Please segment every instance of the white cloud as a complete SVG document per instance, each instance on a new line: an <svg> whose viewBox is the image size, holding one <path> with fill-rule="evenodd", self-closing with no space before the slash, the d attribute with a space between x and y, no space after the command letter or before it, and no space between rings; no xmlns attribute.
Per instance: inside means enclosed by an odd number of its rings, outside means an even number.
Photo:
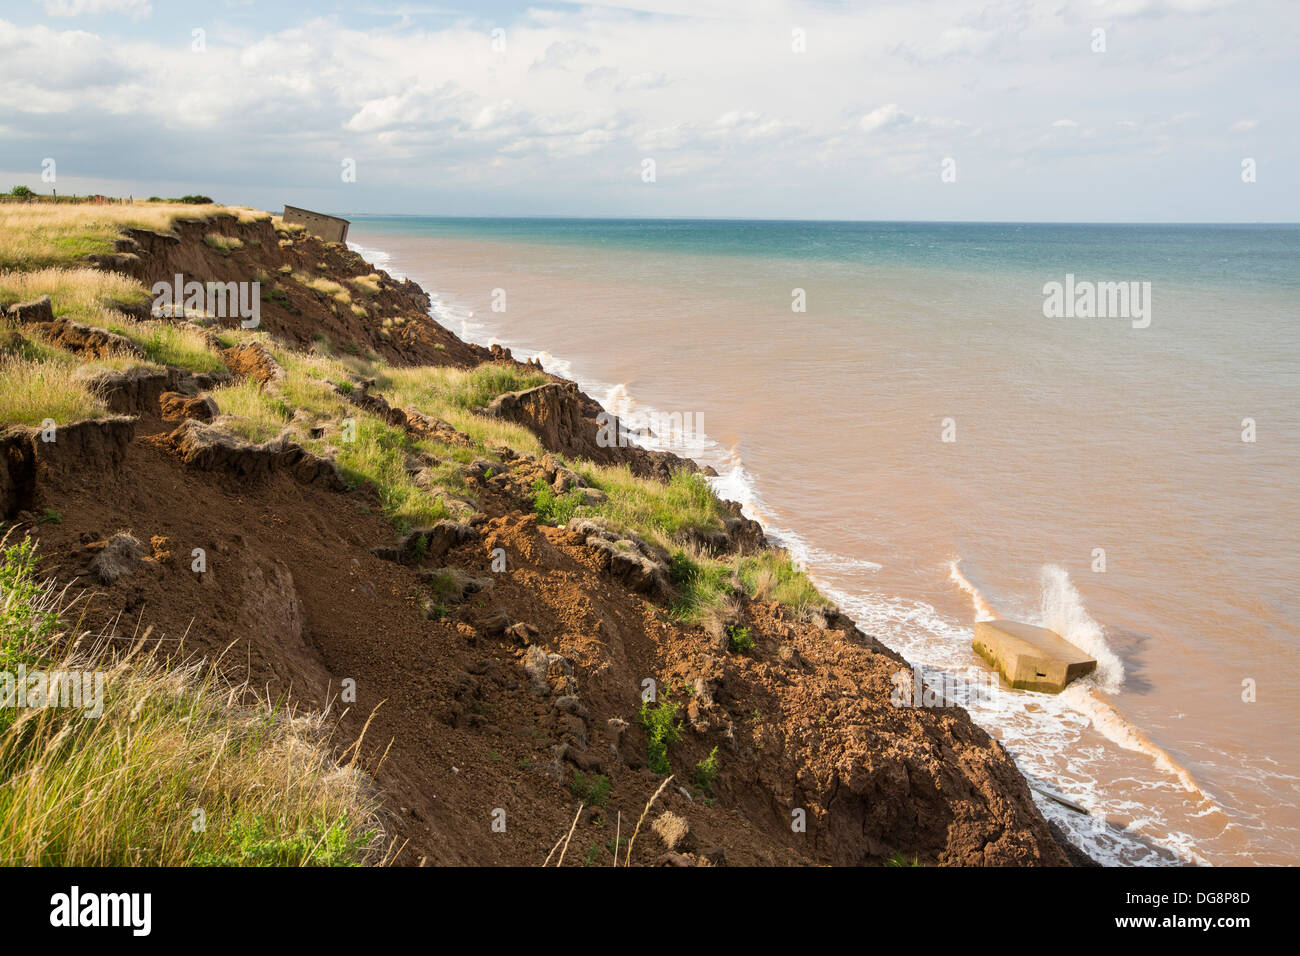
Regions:
<svg viewBox="0 0 1300 956"><path fill-rule="evenodd" d="M149 0L41 0L47 16L64 18L90 14L119 13L128 14L133 20L147 17L153 12Z"/></svg>
<svg viewBox="0 0 1300 956"><path fill-rule="evenodd" d="M914 117L904 112L894 102L872 110L858 121L858 125L861 130L868 133L880 130L904 126L913 122Z"/></svg>
<svg viewBox="0 0 1300 956"><path fill-rule="evenodd" d="M1059 188L1063 157L1106 157L1144 177L1155 149L1202 157L1231 133L1294 128L1296 72L1288 41L1299 18L1295 5L1259 0L1274 28L1244 41L1234 38L1235 11L1210 2L1183 13L1169 4L1106 4L1108 29L1109 53L1091 54L1092 7L1062 5L1056 0L987 0L976 10L961 0L928 0L874 5L658 1L536 7L496 23L456 18L435 29L379 18L383 28L363 29L360 17L309 19L255 38L209 30L207 54L192 54L185 43L150 38L118 17L84 22L100 32L0 23L0 122L11 131L0 144L0 162L20 163L40 143L41 156L84 148L80 162L104 177L130 176L144 141L192 143L193 151L152 150L148 158L170 181L229 169L232 181L321 177L344 155L357 157L371 184L436 183L449 190L483 187L490 197L536 185L577 210L608 186L613 196L643 156L653 155L684 202L730 190L766 195L926 198L933 168L946 155L960 158L964 184L979 174L988 188L942 192L942 202L995 201L1000 176L1011 191L1050 152ZM82 13L148 10L145 0L49 0L48 6ZM1196 170L1182 162L1165 179L1169 196ZM507 30L507 51L493 52L487 31L496 24ZM807 30L807 53L790 50L792 24ZM1274 161L1295 167L1294 149ZM1205 194L1188 180L1186 197Z"/></svg>

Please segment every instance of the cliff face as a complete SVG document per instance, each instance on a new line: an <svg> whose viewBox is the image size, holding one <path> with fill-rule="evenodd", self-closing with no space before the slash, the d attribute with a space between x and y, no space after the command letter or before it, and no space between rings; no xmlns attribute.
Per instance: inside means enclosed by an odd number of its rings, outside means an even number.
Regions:
<svg viewBox="0 0 1300 956"><path fill-rule="evenodd" d="M546 395L503 396L482 412L524 424L565 461L498 448L498 463L470 462L459 479L474 511L398 537L374 488L342 481L333 463L283 435L271 442L235 441L205 420L204 389L215 380L274 383L277 369L246 348L224 348L225 371L200 379L167 369L166 388L136 388L118 403L133 419L85 425L77 443L42 444L29 429L4 434L5 513L39 536L44 572L94 589L85 626L111 620L154 627L152 638L189 653L217 656L267 690L339 714L341 746L364 731L361 752L381 789L405 864L537 864L569 829L580 798L585 803L565 863L607 864L663 777L650 768L664 755L675 776L650 815L670 809L690 826L672 850L643 829L632 854L636 863L873 864L901 855L927 863L974 865L1066 864L1010 757L959 708L894 708L889 695L906 663L832 610L797 611L733 582L728 625L710 630L671 613L683 579L663 549L597 521L570 520L561 528L539 521L534 496L540 485L564 495L597 495L570 468L603 452L590 444L596 403L559 379ZM287 241L269 222L181 222L173 235L135 231L98 264L142 281L245 281L264 274L279 291L262 306L262 328L273 338L305 349L323 334L335 345L376 353L392 366L518 367L506 353L465 344L427 317L428 297L411 283L397 283L344 249L296 233ZM476 442L455 427L400 408L363 384L345 395L407 435L429 435L473 458ZM763 554L762 531L732 509L720 530L684 542L715 554ZM104 584L93 563L106 538L126 528L149 547L137 570ZM679 735L661 756L640 715L647 680L678 715ZM621 448L613 461L655 481L695 468L694 463ZM372 289L358 310L310 285L318 280ZM215 231L241 242L223 251L205 239ZM192 570L195 548L207 558L203 573ZM43 510L62 519L36 523Z"/></svg>

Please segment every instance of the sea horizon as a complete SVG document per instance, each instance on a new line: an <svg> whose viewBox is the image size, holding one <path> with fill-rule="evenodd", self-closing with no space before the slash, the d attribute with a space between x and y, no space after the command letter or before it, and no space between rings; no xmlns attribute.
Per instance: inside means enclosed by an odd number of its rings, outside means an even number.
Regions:
<svg viewBox="0 0 1300 956"><path fill-rule="evenodd" d="M436 213L396 213L340 211L331 213L351 220L396 219L496 220L509 221L513 220L610 221L649 221L776 223L848 224L985 225L1051 225L1074 226L1106 225L1161 226L1254 226L1259 225L1300 226L1300 221L1283 220L1127 220L922 219L865 218L861 219L774 217L700 216L586 216L562 214L523 214L455 215Z"/></svg>

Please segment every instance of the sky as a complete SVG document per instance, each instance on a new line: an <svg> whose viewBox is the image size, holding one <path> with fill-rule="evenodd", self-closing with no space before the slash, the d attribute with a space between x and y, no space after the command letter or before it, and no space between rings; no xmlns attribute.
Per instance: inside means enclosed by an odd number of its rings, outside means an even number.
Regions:
<svg viewBox="0 0 1300 956"><path fill-rule="evenodd" d="M243 0L5 0L0 6L0 191L20 183L45 192L175 196L198 191L223 202L277 209L285 202L336 214L385 213L467 216L548 216L1021 221L1300 221L1300 0L632 0L578 3L439 0L387 6L375 0L289 4Z"/></svg>

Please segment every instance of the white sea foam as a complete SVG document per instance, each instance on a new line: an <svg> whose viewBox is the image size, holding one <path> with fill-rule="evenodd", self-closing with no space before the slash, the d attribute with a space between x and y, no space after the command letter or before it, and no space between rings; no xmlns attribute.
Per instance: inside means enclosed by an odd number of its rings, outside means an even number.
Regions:
<svg viewBox="0 0 1300 956"><path fill-rule="evenodd" d="M1125 677L1123 663L1106 642L1101 625L1088 614L1078 591L1072 583L1066 570L1058 565L1045 565L1040 572L1040 621L1034 622L1055 632L1072 644L1083 650L1098 662L1092 683L1110 693L1119 693Z"/></svg>
<svg viewBox="0 0 1300 956"><path fill-rule="evenodd" d="M381 249L371 248L349 241L346 246L375 267L383 270L398 281L404 280L407 276L395 266L393 258L391 254Z"/></svg>

